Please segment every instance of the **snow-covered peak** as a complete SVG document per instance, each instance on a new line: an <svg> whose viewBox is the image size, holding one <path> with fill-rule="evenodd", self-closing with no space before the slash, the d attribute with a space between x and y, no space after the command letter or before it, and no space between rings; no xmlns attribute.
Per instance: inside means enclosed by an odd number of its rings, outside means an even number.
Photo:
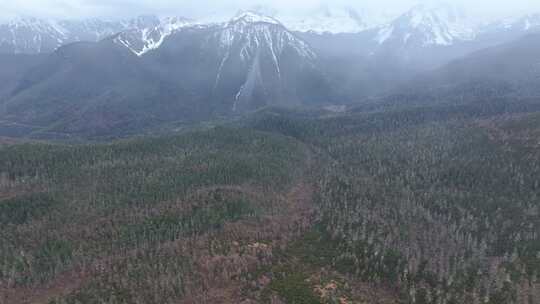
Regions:
<svg viewBox="0 0 540 304"><path fill-rule="evenodd" d="M63 32L67 34L69 41L98 41L122 31L126 29L126 25L120 22L96 18L89 18L91 19L77 20L66 20L58 21L58 23L64 30Z"/></svg>
<svg viewBox="0 0 540 304"><path fill-rule="evenodd" d="M158 26L160 24L160 20L157 16L153 15L142 15L131 19L129 19L123 22L126 28L137 29L152 27Z"/></svg>
<svg viewBox="0 0 540 304"><path fill-rule="evenodd" d="M57 34L62 35L66 34L69 31L58 22L51 19L43 19L32 17L23 16L19 16L12 19L1 25L0 26L9 28L14 31L23 29L28 31L43 32L57 32Z"/></svg>
<svg viewBox="0 0 540 304"><path fill-rule="evenodd" d="M518 26L520 26L522 30L527 31L529 31L534 30L532 31L540 30L540 13L536 14L531 14L524 17L519 21Z"/></svg>
<svg viewBox="0 0 540 304"><path fill-rule="evenodd" d="M288 28L293 31L304 32L309 32L321 34L328 33L332 34L343 33L356 33L379 26L388 21L384 16L378 16L374 14L369 14L364 11L359 11L349 7L336 7L324 6L316 10L295 14L289 14L285 12L278 13L277 18Z"/></svg>
<svg viewBox="0 0 540 304"><path fill-rule="evenodd" d="M138 56L141 56L160 47L167 37L180 30L189 27L194 26L195 22L189 19L178 17L168 17L164 18L150 17L140 17L129 22L129 28L118 35L114 40L114 42L127 48Z"/></svg>
<svg viewBox="0 0 540 304"><path fill-rule="evenodd" d="M277 20L272 17L261 14L254 11L240 11L236 16L229 21L227 25L231 25L240 23L244 24L263 23L280 25L281 23Z"/></svg>
<svg viewBox="0 0 540 304"><path fill-rule="evenodd" d="M191 20L179 17L171 17L161 18L151 15L147 15L125 20L111 20L96 18L77 20L54 20L29 17L16 17L0 24L0 53L23 53L30 54L51 52L63 45L79 41L97 41L119 34L114 41L129 48L135 54L140 55L159 47L165 38L176 31L194 24Z"/></svg>
<svg viewBox="0 0 540 304"><path fill-rule="evenodd" d="M245 63L253 62L262 53L270 55L278 71L280 67L279 62L282 55L288 50L309 61L314 59L316 55L306 43L293 34L274 18L251 12L242 12L215 32L214 35L218 43L223 62L225 62L235 54Z"/></svg>
<svg viewBox="0 0 540 304"><path fill-rule="evenodd" d="M25 53L29 54L52 51L61 45L69 41L70 37L70 30L67 29L58 22L53 20L35 18L31 17L18 17L0 25L0 52L17 53Z"/></svg>
<svg viewBox="0 0 540 304"><path fill-rule="evenodd" d="M218 60L217 72L214 84L214 90L231 90L231 77L238 77L239 71L243 71L245 75L237 78L243 82L236 88L236 92L230 96L232 100L231 111L239 112L255 99L259 102L272 96L277 88L282 86L290 73L293 64L296 68L315 68L316 54L307 43L291 32L275 18L251 11L246 11L236 15L233 19L219 26L211 27L210 37L204 39L204 47L217 52Z"/></svg>
<svg viewBox="0 0 540 304"><path fill-rule="evenodd" d="M523 16L516 18L507 18L488 25L487 30L494 31L520 31L524 32L535 31L540 30L540 13L535 14L531 14Z"/></svg>
<svg viewBox="0 0 540 304"><path fill-rule="evenodd" d="M413 7L413 8L396 19L391 23L381 28L380 29L375 39L380 44L391 41L395 42L399 40L402 44L417 43L424 46L435 45L448 46L460 41L474 40L476 33L475 27L458 8L448 5L431 6L423 5Z"/></svg>
<svg viewBox="0 0 540 304"><path fill-rule="evenodd" d="M173 31L190 26L194 24L193 20L181 17L164 17L166 18L161 18L160 23L160 25L164 28L168 30Z"/></svg>

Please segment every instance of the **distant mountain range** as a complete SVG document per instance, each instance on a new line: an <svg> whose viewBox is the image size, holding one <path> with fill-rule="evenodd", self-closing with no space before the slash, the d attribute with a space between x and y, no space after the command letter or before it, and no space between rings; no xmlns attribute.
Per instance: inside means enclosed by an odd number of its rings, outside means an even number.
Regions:
<svg viewBox="0 0 540 304"><path fill-rule="evenodd" d="M485 25L471 24L461 12L446 6L417 6L388 23L382 25L363 21L362 15L351 10L315 15L313 20L333 20L345 26L339 31L330 22L317 24L330 27L328 31L286 25L278 18L279 14L263 14L253 11L243 11L225 22L203 22L182 18L161 18L145 16L125 21L86 20L82 21L46 21L34 18L21 18L0 26L0 120L0 134L76 134L93 135L124 134L174 122L186 123L245 114L267 106L297 106L322 107L354 103L370 97L388 93L422 77L441 80L433 86L444 86L460 79L470 79L456 72L451 79L427 71L445 69L455 72L456 60L467 57L466 68L457 70L476 79L491 77L495 67L503 65L510 68L515 60L512 52L487 56L470 55L487 48L500 49L507 43L519 39L523 49L530 51L517 66L536 70L535 51L540 52L535 43L526 44L527 39L538 39L533 33L540 31L540 16L536 15ZM538 77L527 72L527 87L536 85ZM486 67L487 57L493 68ZM305 19L301 24L309 25Z"/></svg>
<svg viewBox="0 0 540 304"><path fill-rule="evenodd" d="M193 121L222 116L239 115L268 105L297 106L332 102L332 90L320 66L318 56L309 45L272 18L245 12L237 15L225 24L186 26L184 21L178 19L152 23L152 28L127 30L96 42L76 42L58 48L51 54L36 60L31 55L4 55L6 62L17 62L10 72L0 73L0 77L10 80L0 84L1 118L20 126L31 126L57 133L106 133L113 129L119 133L173 121ZM149 24L152 19L144 18L133 24Z"/></svg>
<svg viewBox="0 0 540 304"><path fill-rule="evenodd" d="M254 12L262 16L268 16L278 21L292 32L308 33L321 35L358 34L364 38L364 42L371 45L371 52L382 46L402 47L419 46L449 46L481 38L489 35L531 32L540 30L540 14L532 15L486 23L473 22L465 13L451 5L439 5L435 6L419 5L393 18L372 15L349 8L324 7L306 16L296 16L270 10L260 9ZM130 36L129 45L140 55L159 46L164 39L172 33L186 27L206 27L218 23L227 23L229 20L212 19L212 21L194 20L181 17L172 17L160 18L149 15L126 20L111 21L97 18L82 20L52 20L29 17L20 17L0 24L0 53L32 54L39 53L50 53L64 44L80 41L98 41L115 34L124 33Z"/></svg>
<svg viewBox="0 0 540 304"><path fill-rule="evenodd" d="M141 16L130 20L110 21L96 19L65 21L48 20L29 17L22 17L0 25L0 53L28 54L45 53L50 53L62 46L71 43L84 41L95 42L119 33L125 33L126 36L131 35L138 40L133 47L143 53L158 46L159 42L165 37L186 25L191 24L190 20L183 18L159 18L155 16Z"/></svg>

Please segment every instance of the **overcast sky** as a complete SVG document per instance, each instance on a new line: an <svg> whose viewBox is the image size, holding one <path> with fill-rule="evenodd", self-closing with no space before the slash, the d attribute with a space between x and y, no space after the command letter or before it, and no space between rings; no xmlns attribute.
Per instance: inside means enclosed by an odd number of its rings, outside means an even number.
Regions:
<svg viewBox="0 0 540 304"><path fill-rule="evenodd" d="M105 16L110 17L124 17L142 14L175 15L190 17L199 17L211 14L229 14L240 9L248 9L257 4L274 7L279 10L298 11L306 11L320 7L326 3L332 6L347 6L376 12L387 11L391 13L403 12L408 8L420 3L434 4L441 0L289 0L150 0L0 0L0 17L11 17L15 15L28 15L42 17L52 17L56 18L63 17L72 18ZM504 17L515 15L540 12L540 0L448 0L447 3L457 4L464 7L469 15L481 17Z"/></svg>

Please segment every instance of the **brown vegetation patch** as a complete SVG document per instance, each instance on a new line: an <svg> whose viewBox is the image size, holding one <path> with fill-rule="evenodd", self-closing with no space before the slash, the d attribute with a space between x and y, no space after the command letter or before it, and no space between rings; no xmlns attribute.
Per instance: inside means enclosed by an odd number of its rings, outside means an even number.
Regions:
<svg viewBox="0 0 540 304"><path fill-rule="evenodd" d="M4 294L2 299L0 296L0 303L4 304L48 304L52 299L66 295L82 286L87 277L79 271L69 271L58 276L53 280L42 286L29 288L30 287L4 290L3 292L0 288L0 295Z"/></svg>
<svg viewBox="0 0 540 304"><path fill-rule="evenodd" d="M478 121L478 125L488 131L488 135L491 140L498 142L504 145L506 149L510 149L515 148L516 145L528 148L540 149L540 116L537 114L514 114L512 115L505 115Z"/></svg>

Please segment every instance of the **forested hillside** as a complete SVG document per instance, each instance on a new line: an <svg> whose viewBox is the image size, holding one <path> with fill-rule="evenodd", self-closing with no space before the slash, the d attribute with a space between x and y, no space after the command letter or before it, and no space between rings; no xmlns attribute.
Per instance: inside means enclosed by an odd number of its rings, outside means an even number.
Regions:
<svg viewBox="0 0 540 304"><path fill-rule="evenodd" d="M396 108L380 112L353 111L338 115L317 111L308 112L268 109L228 126L152 138L143 138L96 144L72 145L2 141L0 156L0 297L2 303L325 303L445 303L531 304L540 302L540 240L539 199L540 189L540 117L534 107L514 107L499 103L489 106L468 105Z"/></svg>
<svg viewBox="0 0 540 304"><path fill-rule="evenodd" d="M325 167L318 183L319 191L316 203L320 214L320 221L308 243L308 260L324 261L336 269L367 282L396 287L396 300L403 303L536 303L540 300L538 276L540 263L539 255L540 249L538 211L540 200L540 150L538 114L504 114L493 116L472 110L456 112L452 107L433 107L381 113L328 118L322 120L285 118L281 115L269 115L254 122L257 128L289 134L320 147L332 161Z"/></svg>
<svg viewBox="0 0 540 304"><path fill-rule="evenodd" d="M0 231L0 292L2 303L125 303L165 303L192 298L193 303L203 301L206 291L243 275L268 261L273 248L287 243L288 239L301 232L310 218L301 207L291 201L306 187L301 179L310 159L309 150L301 144L285 137L247 130L218 128L174 137L132 140L111 144L72 146L40 144L26 144L3 147L0 156L1 179Z"/></svg>

